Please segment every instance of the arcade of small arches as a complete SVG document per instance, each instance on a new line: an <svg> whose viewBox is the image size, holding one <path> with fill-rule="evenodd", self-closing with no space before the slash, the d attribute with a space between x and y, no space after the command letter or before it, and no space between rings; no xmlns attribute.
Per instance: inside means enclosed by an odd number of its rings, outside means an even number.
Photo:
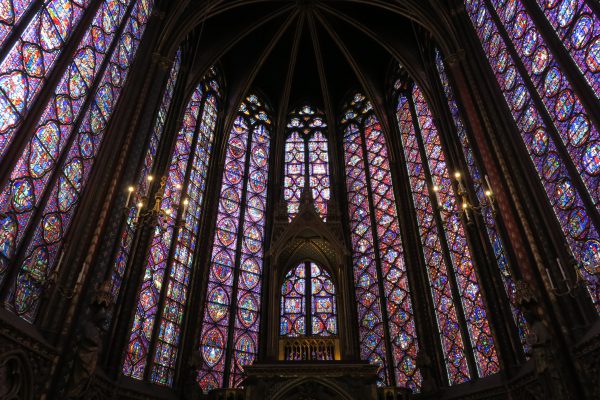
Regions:
<svg viewBox="0 0 600 400"><path fill-rule="evenodd" d="M600 397L600 8L595 0L395 0L258 0L254 1L72 0L6 0L0 14L0 399L311 399L592 399Z"/></svg>

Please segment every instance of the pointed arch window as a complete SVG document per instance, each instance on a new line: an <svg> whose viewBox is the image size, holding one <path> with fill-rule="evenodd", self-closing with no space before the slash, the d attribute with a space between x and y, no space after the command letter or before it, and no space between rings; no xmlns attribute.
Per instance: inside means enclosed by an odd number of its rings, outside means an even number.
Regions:
<svg viewBox="0 0 600 400"><path fill-rule="evenodd" d="M526 337L528 330L523 313L517 304L515 279L511 270L507 254L491 208L483 206L482 210L488 241L496 258L496 262L511 308L512 313L523 348L527 351L529 347L526 342ZM441 53L436 48L435 53L435 62L442 86L456 130L457 139L460 144L467 165L468 173L472 179L475 192L479 204L488 204L486 190L492 190L483 186L487 176L482 175L469 141L466 128L461 117L455 96L447 75Z"/></svg>
<svg viewBox="0 0 600 400"><path fill-rule="evenodd" d="M75 53L73 60L54 89L39 120L33 126L33 135L26 143L10 173L9 181L0 188L0 276L4 285L11 285L6 303L8 308L24 319L33 322L45 283L57 263L62 245L102 143L111 117L126 81L153 6L153 1L139 0L130 2L101 2ZM0 66L0 75L15 60L22 60L22 55L32 55L26 68L36 67L34 75L28 75L22 69L26 66L16 65L17 70L10 74L14 87L2 89L1 97L10 93L21 107L17 112L14 104L3 103L12 108L4 116L10 119L13 111L23 116L29 104L45 82L51 66L40 63L54 62L73 27L81 17L88 2L48 2L42 6ZM21 125L23 118L18 117L1 130L0 146L7 146ZM41 48L32 54L21 47L36 43ZM54 12L63 16L59 19L48 19ZM28 34L32 35L32 43L24 43ZM15 48L19 55L9 56ZM65 26L53 26L60 21ZM51 44L56 47L44 48Z"/></svg>
<svg viewBox="0 0 600 400"><path fill-rule="evenodd" d="M586 108L591 102L584 103L580 93L573 88L571 82L574 78L555 60L554 49L545 42L539 30L519 0L511 0L503 10L501 1L466 0L466 8L500 88L570 248L596 308L600 313L600 283L598 266L600 262L600 228L597 224L600 207L600 136L598 123ZM578 62L592 87L597 88L598 71L594 59L598 57L597 18L584 1L564 1L558 2L544 2L543 10L564 40L564 28L571 25L575 36L565 41L571 54ZM587 44L586 53L591 56L582 62L581 49L571 48L569 43L577 42L579 35ZM599 107L597 100L592 107ZM581 23L573 25L573 20Z"/></svg>
<svg viewBox="0 0 600 400"><path fill-rule="evenodd" d="M187 105L180 130L177 136L169 167L164 184L164 194L159 207L165 211L165 217L160 219L154 230L145 262L145 271L137 299L137 304L122 370L124 375L137 379L146 379L161 385L172 386L181 336L181 329L185 315L194 256L203 204L204 192L216 125L218 104L220 96L218 78L212 68L194 91Z"/></svg>
<svg viewBox="0 0 600 400"><path fill-rule="evenodd" d="M290 113L287 125L288 135L285 146L285 163L284 198L287 202L290 222L297 215L299 207L301 195L306 183L311 190L315 206L320 216L325 220L327 215L327 203L330 197L329 159L328 152L328 143L325 131L327 127L323 113L308 104Z"/></svg>
<svg viewBox="0 0 600 400"><path fill-rule="evenodd" d="M562 43L585 77L589 85L594 89L596 97L600 98L600 17L590 7L592 0L537 0L537 3L554 29Z"/></svg>
<svg viewBox="0 0 600 400"><path fill-rule="evenodd" d="M459 202L452 184L440 138L427 102L419 87L414 85L411 92L401 92L398 97L397 117L414 205L416 211L421 243L429 280L448 378L451 384L467 381L476 376L484 377L499 371L500 367L477 274L463 223L459 215ZM472 347L476 371L470 371L467 361L467 339ZM458 298L453 295L452 286L457 291ZM434 214L439 213L439 218Z"/></svg>
<svg viewBox="0 0 600 400"><path fill-rule="evenodd" d="M111 292L114 299L118 299L125 272L129 259L132 243L136 233L137 229L136 223L137 205L148 197L154 178L151 174L163 134L166 120L173 96L177 79L181 65L181 49L176 54L164 92L162 100L157 113L145 156L143 162L137 181L137 186L130 188L136 191L131 201L127 200L131 205L122 227L118 246L111 270Z"/></svg>
<svg viewBox="0 0 600 400"><path fill-rule="evenodd" d="M237 387L242 383L244 366L252 364L258 353L264 244L271 123L268 110L264 102L255 95L250 95L242 102L230 133L225 159L225 168L222 181L214 240L209 268L207 294L201 315L202 323L199 345L201 356L201 365L197 371L197 380L202 390L206 391L222 387Z"/></svg>
<svg viewBox="0 0 600 400"><path fill-rule="evenodd" d="M336 295L334 283L329 272L313 262L304 262L289 270L285 276L281 289L280 317L280 336L290 337L307 336L337 336L337 316Z"/></svg>
<svg viewBox="0 0 600 400"><path fill-rule="evenodd" d="M362 358L379 365L380 385L397 385L419 390L422 378L416 366L418 343L402 242L387 145L379 122L369 101L361 94L357 94L346 106L342 120L344 136L343 142L344 146L354 277L358 307L359 330Z"/></svg>

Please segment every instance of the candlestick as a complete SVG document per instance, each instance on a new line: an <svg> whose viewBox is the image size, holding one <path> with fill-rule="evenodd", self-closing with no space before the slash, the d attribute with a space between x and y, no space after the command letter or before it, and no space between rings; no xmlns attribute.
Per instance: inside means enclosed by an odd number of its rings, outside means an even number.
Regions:
<svg viewBox="0 0 600 400"><path fill-rule="evenodd" d="M553 282L549 271L548 268L545 268L546 273L552 290L554 290L556 289Z"/></svg>
<svg viewBox="0 0 600 400"><path fill-rule="evenodd" d="M143 208L143 204L144 203L140 202L137 205L137 211L135 216L135 220L136 222L141 212L142 206Z"/></svg>
<svg viewBox="0 0 600 400"><path fill-rule="evenodd" d="M61 250L61 253L55 269L55 273L58 273L59 270L62 264L62 263L64 256L64 250Z"/></svg>
<svg viewBox="0 0 600 400"><path fill-rule="evenodd" d="M126 202L126 208L129 207L129 204L131 196L134 190L134 188L133 186L129 186L128 189L128 194Z"/></svg>
<svg viewBox="0 0 600 400"><path fill-rule="evenodd" d="M189 200L186 198L183 202L184 206L182 216L182 218L184 218L187 211L188 206L189 204Z"/></svg>
<svg viewBox="0 0 600 400"><path fill-rule="evenodd" d="M557 263L563 279L565 281L567 280L565 272L561 262L559 258L556 258L556 261Z"/></svg>
<svg viewBox="0 0 600 400"><path fill-rule="evenodd" d="M488 189L490 193L493 193L492 188L489 181L488 175L484 175L484 178L487 185Z"/></svg>
<svg viewBox="0 0 600 400"><path fill-rule="evenodd" d="M441 207L441 202L439 196L439 187L436 185L434 185L433 188L434 193L438 207Z"/></svg>

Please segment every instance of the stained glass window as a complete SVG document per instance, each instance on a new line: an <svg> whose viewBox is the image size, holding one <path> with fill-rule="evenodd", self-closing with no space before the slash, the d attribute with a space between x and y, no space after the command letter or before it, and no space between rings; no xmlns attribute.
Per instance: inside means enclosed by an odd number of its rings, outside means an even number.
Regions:
<svg viewBox="0 0 600 400"><path fill-rule="evenodd" d="M537 0L538 4L572 58L583 73L587 81L594 91L597 97L600 98L600 17L589 6L593 0Z"/></svg>
<svg viewBox="0 0 600 400"><path fill-rule="evenodd" d="M175 364L186 302L188 297L189 281L202 208L208 163L212 150L219 95L217 78L212 68L197 87L187 105L168 169L160 209L164 211L164 218L160 218L154 230L145 264L145 272L139 293L129 343L125 353L123 374L138 379L144 379L150 363L149 380L162 385L171 386L173 382Z"/></svg>
<svg viewBox="0 0 600 400"><path fill-rule="evenodd" d="M457 139L461 146L469 174L473 181L475 193L480 204L489 205L489 199L486 195L486 190L491 191L491 188L484 186L485 177L481 173L472 150L465 126L462 121L455 96L447 75L441 53L436 49L435 56L436 65L442 85L456 130ZM522 312L516 302L516 287L502 239L498 230L491 207L487 206L481 209L489 243L494 252L496 259L496 264L499 269L506 293L509 300L514 320L523 346L527 349L528 347L525 341L527 330L526 322Z"/></svg>
<svg viewBox="0 0 600 400"><path fill-rule="evenodd" d="M169 110L181 64L181 51L178 51L174 60L159 109L156 117L141 170L137 180L137 186L134 187L135 193L130 201L131 206L125 220L120 237L117 252L112 266L111 283L111 291L114 299L118 299L119 293L130 253L131 247L136 231L135 219L137 211L137 204L141 202L148 197L153 179L148 179L153 176L150 174L153 167L158 148L162 137L167 115Z"/></svg>
<svg viewBox="0 0 600 400"><path fill-rule="evenodd" d="M137 0L128 6L126 2L103 2L98 10L94 20L80 43L81 49L57 86L32 136L11 173L9 184L0 191L0 202L2 221L2 242L1 271L5 272L9 263L18 261L12 259L18 247L26 245L23 257L7 303L9 308L22 317L30 321L34 318L45 281L52 271L65 235L68 230L82 193L85 187L112 114L128 75L153 5L150 0ZM38 226L27 229L35 214L40 216ZM108 23L108 32L104 35L98 27ZM90 89L92 81L98 85L93 94ZM49 198L45 204L39 203L44 194ZM99 65L101 60L110 55L107 63ZM62 164L56 165L59 156L63 159ZM122 30L120 36L115 34L117 28Z"/></svg>
<svg viewBox="0 0 600 400"><path fill-rule="evenodd" d="M316 209L322 218L326 220L327 210L327 203L330 197L330 192L328 148L328 143L325 134L327 127L323 113L306 104L290 114L287 125L288 135L285 146L285 166L284 197L287 202L290 221L297 215L301 197L306 181L309 185Z"/></svg>
<svg viewBox="0 0 600 400"><path fill-rule="evenodd" d="M556 60L552 50L544 41L539 30L525 10L521 0L491 0L489 9L490 21L499 21L508 34L511 46L507 47L510 55L512 48L522 62L535 90L540 97L570 157L573 161L596 206L600 211L600 135L595 124L591 122L587 112L565 73ZM564 12L562 17L568 16Z"/></svg>
<svg viewBox="0 0 600 400"><path fill-rule="evenodd" d="M199 341L201 365L197 372L197 380L202 390L207 391L225 386L238 387L243 379L243 367L252 364L258 352L258 337L260 325L260 300L262 284L262 268L264 253L265 218L267 194L268 166L270 145L271 123L265 103L254 95L249 95L240 106L229 137L225 160L225 167L219 201L216 230L209 269L206 303L202 314L202 326Z"/></svg>
<svg viewBox="0 0 600 400"><path fill-rule="evenodd" d="M443 228L449 250L460 297L474 353L479 376L486 376L499 371L499 363L487 317L487 313L479 286L479 282L472 259L470 247L466 239L465 228L461 222L458 214L459 208L458 200L451 184L450 173L446 164L445 157L437 130L433 122L433 117L425 98L418 85L414 85L413 94L414 106L425 156L429 167L429 171L433 185L438 187L437 196L440 200Z"/></svg>
<svg viewBox="0 0 600 400"><path fill-rule="evenodd" d="M600 176L599 172L600 162L600 139L597 129L588 118L562 70L557 66L550 67L554 61L550 50L541 38L525 12L519 13L523 26L529 30L521 35L512 27L509 34L514 38L510 44L499 30L498 15L481 0L467 0L466 7L505 99L535 168L539 176L572 252L578 264L579 271L586 283L596 308L600 313L600 281L597 267L600 263L600 237L598 228L591 219L584 200L589 195L594 202L597 210L600 205L598 201ZM501 14L506 21L514 20L508 10L514 8L514 13L522 7L521 2L513 1ZM564 18L581 7L562 7L557 17ZM580 175L573 176L566 166L567 158L571 158ZM545 106L544 110L538 109L534 101L534 89L538 92ZM552 127L547 126L542 116L546 111L554 122ZM532 63L531 54L543 54L538 63ZM521 72L517 58L522 60L526 70ZM526 78L532 79L533 87L528 84ZM575 5L574 2L564 1L560 3ZM558 132L558 137L553 134L553 128ZM544 79L538 75L545 71Z"/></svg>
<svg viewBox="0 0 600 400"><path fill-rule="evenodd" d="M380 383L388 385L395 381L396 385L418 390L422 379L416 365L418 345L399 222L387 146L381 127L369 101L362 94L356 94L346 107L342 122L344 126L344 145L350 226L356 294L358 306L359 332L362 358L380 366L379 373Z"/></svg>
<svg viewBox="0 0 600 400"><path fill-rule="evenodd" d="M17 134L33 103L46 81L65 45L83 16L92 0L47 0L43 4L28 22L26 27L0 63L0 153L1 162L13 138ZM130 1L113 1L105 0L103 6L95 13L102 20L103 16L110 24L105 28L108 34L120 24L122 10ZM82 58L79 68L68 68L64 74L89 75L88 70L95 65ZM85 87L73 85L73 89L85 91ZM7 2L5 0L2 5L3 13ZM108 47L110 39L103 46ZM13 2L13 6L21 1ZM23 6L17 5L16 10ZM7 16L10 21L10 11Z"/></svg>
<svg viewBox="0 0 600 400"><path fill-rule="evenodd" d="M280 327L280 335L289 337L308 336L328 336L337 335L337 313L334 283L329 272L314 263L305 262L289 270L285 276L281 289L281 297L280 308L281 312Z"/></svg>
<svg viewBox="0 0 600 400"><path fill-rule="evenodd" d="M11 32L19 23L24 15L32 4L34 0L8 0L3 2L0 12L0 49Z"/></svg>

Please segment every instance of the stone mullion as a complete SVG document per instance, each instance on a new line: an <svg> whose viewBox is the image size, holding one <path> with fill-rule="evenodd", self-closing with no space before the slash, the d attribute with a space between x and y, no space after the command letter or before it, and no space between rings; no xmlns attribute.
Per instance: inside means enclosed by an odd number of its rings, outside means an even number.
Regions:
<svg viewBox="0 0 600 400"><path fill-rule="evenodd" d="M599 102L590 86L577 65L570 55L556 32L535 0L520 0L542 37L548 45L550 51L555 57L558 63L564 70L567 80L572 84L574 92L578 95L590 117L591 123L600 128L600 111ZM591 1L586 3L592 9L597 8L597 15L600 16L600 7L596 1Z"/></svg>
<svg viewBox="0 0 600 400"><path fill-rule="evenodd" d="M22 34L25 30L32 19L41 8L45 2L42 1L34 1L29 7L29 8L22 16L20 21L17 25L13 27L11 31L6 38L4 43L0 49L0 60L4 60L17 41L18 41ZM101 0L97 0L98 4Z"/></svg>
<svg viewBox="0 0 600 400"><path fill-rule="evenodd" d="M430 200L431 201L436 228L442 251L443 258L446 264L448 277L455 307L461 335L463 342L465 354L470 375L470 379L475 379L478 375L473 349L469 334L460 293L458 289L458 284L455 277L456 272L451 256L445 233L446 229L442 221L440 213L440 205L435 197L431 195L431 189L428 188ZM411 93L407 93L406 97L408 101L412 119L416 139L418 144L421 157L424 174L427 182L433 183L428 161L429 159L425 151L425 145L423 142L421 129L418 124L418 117L416 113L414 101ZM464 224L464 218L461 219Z"/></svg>
<svg viewBox="0 0 600 400"><path fill-rule="evenodd" d="M181 341L175 375L175 386L179 382L184 390L196 389L197 385L195 380L196 366L193 357L198 354L197 348L200 341L201 330L203 325L202 312L206 305L206 295L210 270L210 266L217 212L212 212L218 208L219 197L220 179L224 171L223 159L226 151L225 140L229 137L225 134L217 135L216 132L228 132L225 128L225 109L217 106L217 119L213 149L225 149L221 154L212 153L209 161L203 205L203 210L198 231L198 243L190 279L189 299L186 304L182 326L182 334ZM226 95L222 94L220 104L226 104L225 99ZM184 363L189 367L189 371L185 374ZM191 315L195 312L199 313L200 318ZM216 192L218 195L208 195ZM202 269L202 265L207 267Z"/></svg>
<svg viewBox="0 0 600 400"><path fill-rule="evenodd" d="M337 200L340 207L340 225L342 229L340 233L348 251L348 256L344 256L342 259L343 264L340 269L346 277L346 288L349 292L344 307L347 313L347 326L350 328L346 335L349 338L345 341L349 347L349 356L352 358L358 358L360 354L360 340L358 336L359 326L357 308L358 300L356 296L356 286L354 276L354 265L352 255L354 252L350 235L350 231L348 195L345 168L338 168L340 175L339 179L340 195ZM339 129L340 134L332 137L331 141L337 150L334 154L332 159L336 164L345 166L344 157L345 151L343 145L344 128L340 124Z"/></svg>
<svg viewBox="0 0 600 400"><path fill-rule="evenodd" d="M491 105L482 101L483 92L500 99L501 94L476 34L472 27L459 32L469 51L481 57L465 59L457 58L458 62L449 63L467 112L472 124L474 137L494 188L498 207L503 216L513 249L519 261L518 267L528 287L539 305L538 317L550 328L560 361L574 382L578 379L574 374L575 370L569 355L569 343L575 322L569 321L573 316L563 312L557 297L550 289L550 284L545 274L541 273L547 264L542 254L552 254L549 242L557 240L556 235L560 236L560 227L554 216L550 217L541 215L540 205L548 202L539 180L530 177L537 177L524 146L505 140L500 143L494 132L493 124L503 128L504 132L518 132L510 112L505 104ZM455 14L460 26L470 26L470 20L462 6ZM512 173L518 167L523 173ZM526 197L523 202L521 195Z"/></svg>
<svg viewBox="0 0 600 400"><path fill-rule="evenodd" d="M422 257L423 251L418 227L415 207L411 198L411 191L407 169L402 167L407 165L402 147L401 134L398 127L397 118L394 114L393 109L386 107L391 128L390 137L394 137L400 140L389 140L388 147L395 147L395 153L399 155L397 161L390 163L396 206L405 255L406 270L413 308L413 314L419 347L419 354L425 350L428 356L434 360L435 370L434 378L436 386L440 386L447 374L444 361L442 345L440 335L431 335L431 332L437 332L436 318L434 313L435 309L426 272L427 268ZM387 104L393 105L397 100L396 96L392 95ZM408 261L415 260L414 264Z"/></svg>
<svg viewBox="0 0 600 400"><path fill-rule="evenodd" d="M260 297L261 301L259 323L261 328L258 335L258 349L257 361L266 361L268 352L267 348L268 344L268 332L270 328L268 321L268 302L269 288L272 280L271 259L268 255L266 250L270 248L273 225L273 218L267 216L275 216L278 196L274 194L275 188L275 178L277 172L274 154L279 145L281 136L274 134L277 130L277 126L279 122L273 119L273 115L271 115L273 126L270 133L269 159L268 164L269 171L267 183L267 198L265 212L264 247L261 294Z"/></svg>
<svg viewBox="0 0 600 400"><path fill-rule="evenodd" d="M395 366L390 335L387 303L387 299L385 295L384 280L381 268L381 262L379 250L379 236L376 228L378 225L375 216L375 206L373 200L373 195L371 175L369 167L368 154L368 150L366 145L365 124L365 117L360 122L356 121L359 129L358 131L361 138L361 150L363 154L363 166L365 173L365 181L369 206L370 221L371 229L373 236L373 251L375 260L378 284L378 288L381 302L381 312L384 334L383 340L386 347L386 357L387 373L389 382L389 386L396 386Z"/></svg>
<svg viewBox="0 0 600 400"><path fill-rule="evenodd" d="M103 170L110 164L114 164L113 153L119 153L115 174L102 174L95 172L90 181L90 186L99 187L101 193L106 192L106 196L99 196L91 191L84 194L81 205L82 213L78 215L73 223L73 228L68 237L83 237L86 244L94 229L89 247L80 247L73 251L75 260L74 265L79 265L85 252L86 257L80 273L86 277L81 286L75 285L75 299L71 300L65 319L61 313L49 313L52 317L43 323L43 329L58 333L59 325L63 326L58 346L63 349L74 340L90 317L89 303L95 291L103 282L103 265L97 262L101 258L102 242L106 236L102 232L107 232L111 214L114 214L113 203L119 199L115 191L120 183L120 178L124 170L132 169L126 166L127 154L136 150L129 150L139 131L136 127L141 127L148 124L147 108L145 104L152 104L152 100L144 102L135 100L149 96L154 100L158 95L153 77L157 72L157 58L151 58L149 51L154 45L162 19L158 13L154 13L148 22L145 35L138 51L139 56L131 67L135 70L136 66L150 63L150 67L146 73L131 73L129 86L123 94L123 103L131 99L135 103L134 112L124 117L125 112L119 108L113 117L109 132L126 131L121 140L106 143L98 158L96 171ZM62 398L64 394L63 390L71 373L69 369L77 347L63 350L64 354L52 386L54 395ZM54 303L59 302L58 306L45 304L46 309L63 309L68 303L61 293ZM68 279L72 282L76 279L77 269L72 268ZM87 293L80 300L76 297L83 293ZM77 322L70 323L76 315ZM83 225L78 221L86 221Z"/></svg>
<svg viewBox="0 0 600 400"><path fill-rule="evenodd" d="M137 303L137 296L144 276L145 258L150 246L154 224L138 226L131 248L125 276L120 290L118 307L113 313L112 332L107 337L107 343L113 343L112 350L107 356L107 364L110 370L115 373L120 370L122 364L131 325ZM189 62L186 62L186 51L182 55L182 63L174 91L172 104L169 111L153 167L156 176L160 175L159 171L166 171L178 134L178 125L183 116L187 101L186 81L189 74ZM154 198L159 185L153 185L148 194L148 199Z"/></svg>
<svg viewBox="0 0 600 400"><path fill-rule="evenodd" d="M239 209L238 226L236 248L234 258L234 276L231 293L231 302L228 329L228 337L225 352L225 366L223 383L224 387L229 387L229 382L232 360L234 352L233 350L234 342L233 338L234 334L236 317L238 306L237 302L240 273L241 255L245 221L247 194L248 190L251 150L254 129L257 124L251 124L246 120L248 127L245 157L244 164L244 170L242 178L242 192L240 198ZM224 136L230 136L228 131ZM225 148L226 153L228 148ZM223 176L225 171L223 169Z"/></svg>
<svg viewBox="0 0 600 400"><path fill-rule="evenodd" d="M529 243L535 247L533 254L538 266L538 272L547 289L551 286L546 275L543 271L549 263L555 263L550 255L555 254L561 255L563 260L569 260L568 245L557 217L552 213L550 218L545 211L550 205L550 201L526 148L518 134L519 145L513 147L510 151L515 151L523 157L517 157L515 161L523 166L524 170L533 172L522 175L527 184L523 184L517 176L513 175L514 179L518 180L521 193L527 193L531 190L529 197L535 199L534 203L526 200L523 204L530 205L536 208L536 213L531 213L531 207L527 207L529 212L520 217L523 229L530 230L530 226L525 227L527 217L537 232L544 229L546 236L538 236L534 238L533 232L527 233ZM555 140L557 150L561 155L566 167L573 179L573 184L580 191L582 200L588 211L593 224L597 226L596 219L599 215L586 189L576 168L573 164L538 94L534 88L531 92L532 101L538 109L551 137ZM581 325L582 318L586 319L584 309L575 305L575 303L565 298L559 299L550 289L548 292L555 306L562 310L561 315L570 322L565 322L568 326ZM530 89L534 87L521 60L516 53L504 28L501 24L497 25L500 34L507 43L507 48L515 62L515 66L521 72L525 71L522 75L525 83ZM506 103L500 105L514 130L519 130ZM577 296L577 303L586 303L588 294L581 294ZM488 65L486 73L491 75L491 83L496 81L495 75ZM497 22L497 16L494 10L490 10L492 18ZM514 201L515 207L521 208L522 200ZM465 19L470 19L463 9ZM498 90L498 86L495 82L494 90ZM538 250L537 245L541 246L542 253ZM482 49L478 49L480 54L484 53ZM483 61L488 58L483 54ZM530 161L526 166L522 164ZM478 40L476 33L474 39ZM500 98L504 97L500 92Z"/></svg>
<svg viewBox="0 0 600 400"><path fill-rule="evenodd" d="M117 48L119 43L118 39L126 26L135 3L133 0L127 10L102 63L88 92L87 96L81 107L81 111L73 124L73 128L63 148L62 152L56 161L51 177L46 184L40 200L26 229L27 230L12 258L9 270L3 285L0 289L0 300L6 300L20 270L20 266L24 260L26 250L34 235L36 226L40 223L45 205L50 197L52 189L61 175L63 165L68 156L70 148L77 136L77 132L95 95L99 83L111 60L113 53ZM8 165L12 165L21 154L20 148L17 152L13 146L9 154L13 155L15 159L2 161ZM50 96L55 87L47 81L46 87L47 91L46 95ZM28 120L31 124L37 123L39 115L29 115ZM46 102L38 102L36 107L42 112ZM7 167L5 179L8 179L11 170ZM67 65L70 60L62 58ZM26 145L27 141L23 141L22 145ZM60 80L60 75L55 78ZM25 125L20 128L25 130Z"/></svg>
<svg viewBox="0 0 600 400"><path fill-rule="evenodd" d="M29 140L35 133L35 129L36 125L56 87L73 59L76 51L88 28L91 24L103 0L95 0L85 11L78 24L72 32L62 50L55 60L51 72L45 75L45 81L42 87L32 101L25 116L25 121L18 129L11 142L2 161L3 165L13 165L18 161L26 146ZM12 168L2 168L0 171L0 188L8 185ZM7 43L3 47L6 53L10 50ZM101 72L105 69L103 65L97 76L101 76ZM0 54L2 61L7 54ZM14 37L12 45L19 38ZM118 35L115 35L115 41L118 41ZM110 58L111 53L107 53L107 58ZM125 22L129 12L123 19ZM82 113L86 110L82 106ZM5 284L10 279L5 279ZM122 22L120 29L124 26ZM130 4L129 11L132 9Z"/></svg>
<svg viewBox="0 0 600 400"><path fill-rule="evenodd" d="M546 127L546 131L553 140L565 166L571 176L573 185L577 188L583 203L588 213L593 225L600 229L600 214L582 178L577 166L571 157L554 123L531 78L528 73L523 61L516 50L508 33L505 27L501 21L495 9L491 4L490 0L483 0L489 10L490 16L498 28L498 32L505 42L507 49L513 60L517 70L521 75L525 84L528 88L531 95L531 99L535 105ZM545 203L549 203L548 199Z"/></svg>
<svg viewBox="0 0 600 400"><path fill-rule="evenodd" d="M164 306L167 298L168 284L173 267L175 254L175 250L179 242L178 238L186 227L183 203L187 196L190 180L191 173L194 168L193 166L196 153L196 147L201 133L200 128L203 122L203 116L206 106L208 94L217 95L213 92L203 94L202 101L199 111L193 139L190 147L190 151L181 191L181 196L177 205L177 214L173 228L172 239L169 248L168 256L165 263L164 275L162 279L162 285L153 326L151 338L151 346L148 352L145 371L144 372L144 379L149 380L151 371L154 364L154 360L156 353L159 329L162 318ZM202 208L202 203L197 205Z"/></svg>
<svg viewBox="0 0 600 400"><path fill-rule="evenodd" d="M499 274L496 257L491 246L489 235L483 214L476 212L471 208L465 212L469 212L472 220L465 224L465 236L472 249L472 255L476 272L482 291L482 298L486 308L486 315L492 322L490 326L496 347L504 366L515 365L519 354L517 349L521 347L511 310L507 306L509 302ZM437 127L446 161L449 170L461 171L461 177L470 204L477 204L481 207L489 207L478 203L479 199L474 192L473 178L464 157L463 146L456 132L456 127L450 112L448 101L441 83L434 59L429 56L428 65L428 73L431 77L433 97L430 102L430 106L434 115L434 123ZM457 181L453 180L454 193L459 193ZM486 172L475 162L476 167L483 176ZM490 310L500 310L500 315L490 312ZM468 147L472 150L470 141Z"/></svg>
<svg viewBox="0 0 600 400"><path fill-rule="evenodd" d="M475 220L475 232L468 226L470 233L478 236L485 253L485 262L491 269L488 276L488 271L483 271L486 276L485 281L493 290L495 303L501 308L502 318L497 318L494 313L490 313L490 309L496 309L496 305L487 308L488 314L492 314L496 326L501 326L506 333L494 336L498 339L502 340L504 349L511 349L511 355L506 361L505 365L514 365L523 360L523 346L518 335L518 330L513 317L509 298L501 278L496 255L492 248L491 238L487 229L487 224L483 215L471 213ZM464 178L468 184L466 186L471 204L477 204L484 207L490 206L480 204L478 196L474 192L473 177L467 165L464 154L461 149L462 145L455 130L457 128L453 122L447 98L443 96L440 100L442 105L441 109L444 116L439 122L448 122L444 125L450 132L454 131L454 135L447 135L445 130L441 130L442 141L447 145L454 148L454 153L462 171L466 171ZM451 76L446 72L448 83L455 96L455 101L469 142L475 168L483 175L487 174L486 169L482 167L481 156L477 147L472 145L475 141L471 137L471 128L468 118L463 117L464 113L458 98ZM492 216L494 220L494 229L498 232L513 281L520 277L520 273L515 274L514 261L515 257L507 243L501 215L492 210ZM438 88L443 94L443 88L438 80ZM502 352L503 356L507 358L506 352ZM511 343L507 347L506 339ZM482 190L486 187L481 182ZM448 104L447 108L442 104Z"/></svg>

